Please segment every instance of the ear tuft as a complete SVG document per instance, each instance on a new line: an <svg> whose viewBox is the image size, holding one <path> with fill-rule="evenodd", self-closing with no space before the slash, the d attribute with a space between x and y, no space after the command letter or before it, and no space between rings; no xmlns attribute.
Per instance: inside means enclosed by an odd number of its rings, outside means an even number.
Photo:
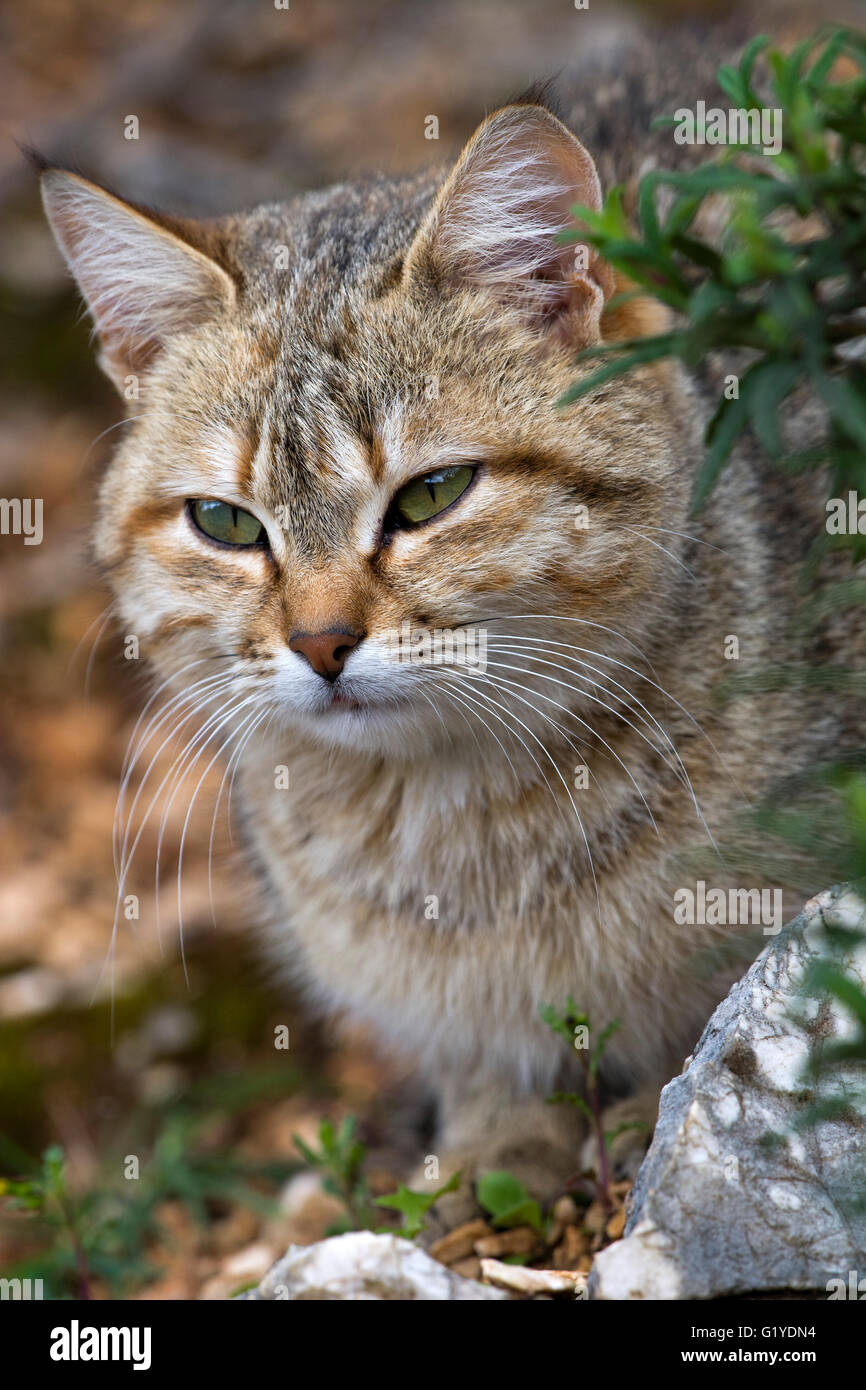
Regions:
<svg viewBox="0 0 866 1390"><path fill-rule="evenodd" d="M52 167L52 161L34 146L20 142L16 142L21 154L33 173L39 176Z"/></svg>
<svg viewBox="0 0 866 1390"><path fill-rule="evenodd" d="M601 208L601 189L594 162L582 145L546 107L522 104L507 106L487 119L468 143L417 238L408 266L427 256L444 282L473 287L545 325L575 345L598 341L601 312L614 283L610 270L586 247L558 244L555 234L575 225L571 207L577 203Z"/></svg>
<svg viewBox="0 0 866 1390"><path fill-rule="evenodd" d="M171 337L204 321L235 301L235 284L217 263L151 216L75 174L49 166L41 174L43 204L58 245L85 298L102 345L101 364L120 390L128 373L141 373Z"/></svg>

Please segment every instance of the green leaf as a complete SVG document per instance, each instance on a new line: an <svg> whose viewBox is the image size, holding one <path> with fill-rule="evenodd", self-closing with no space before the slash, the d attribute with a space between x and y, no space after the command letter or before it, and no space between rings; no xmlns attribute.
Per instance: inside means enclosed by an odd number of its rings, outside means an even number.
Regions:
<svg viewBox="0 0 866 1390"><path fill-rule="evenodd" d="M768 359L753 366L744 376L740 387L750 422L762 446L771 457L778 458L782 451L780 428L780 408L784 400L797 384L801 374L799 363Z"/></svg>
<svg viewBox="0 0 866 1390"><path fill-rule="evenodd" d="M337 1139L333 1124L328 1120L321 1120L319 1127L319 1139L323 1153L329 1156L333 1156L337 1148Z"/></svg>
<svg viewBox="0 0 866 1390"><path fill-rule="evenodd" d="M493 1171L480 1176L476 1190L479 1203L490 1216L494 1225L504 1228L510 1228L521 1225L529 1225L540 1233L543 1229L542 1213L538 1203L531 1198L521 1182L507 1171Z"/></svg>
<svg viewBox="0 0 866 1390"><path fill-rule="evenodd" d="M295 1146L307 1164L314 1167L320 1165L320 1158L297 1134L293 1134L292 1138Z"/></svg>
<svg viewBox="0 0 866 1390"><path fill-rule="evenodd" d="M571 1105L585 1115L590 1120L594 1119L592 1110L586 1099L580 1093L559 1091L545 1097L545 1102L549 1104L558 1104L565 1103Z"/></svg>
<svg viewBox="0 0 866 1390"><path fill-rule="evenodd" d="M834 63L840 54L846 42L846 35L844 30L839 30L830 39L825 48L823 53L812 65L807 75L807 82L810 89L814 90L824 84Z"/></svg>
<svg viewBox="0 0 866 1390"><path fill-rule="evenodd" d="M399 1233L408 1239L414 1239L424 1228L424 1218L429 1210L442 1195L457 1190L461 1179L461 1172L456 1172L448 1182L433 1193L420 1193L409 1189L403 1185L399 1186L397 1192L380 1197L375 1200L375 1205L402 1212L404 1219Z"/></svg>
<svg viewBox="0 0 866 1390"><path fill-rule="evenodd" d="M743 82L748 85L751 81L752 74L757 57L768 47L771 41L770 36L761 34L755 37L747 44L740 59L739 70Z"/></svg>
<svg viewBox="0 0 866 1390"><path fill-rule="evenodd" d="M600 368L568 389L556 402L557 406L565 406L596 390L609 381L626 373L635 367L671 354L678 341L676 334L670 333L640 341L629 351L624 353L607 366ZM621 345L616 345L618 351Z"/></svg>
<svg viewBox="0 0 866 1390"><path fill-rule="evenodd" d="M605 1144L609 1146L619 1135L625 1132L633 1130L640 1130L648 1133L651 1128L649 1124L643 1121L630 1121L621 1123L613 1129L604 1133Z"/></svg>
<svg viewBox="0 0 866 1390"><path fill-rule="evenodd" d="M747 423L747 417L744 400L740 399L723 400L707 431L707 438L712 441L697 476L693 487L691 507L693 513L699 511L712 491L731 452L737 439Z"/></svg>
<svg viewBox="0 0 866 1390"><path fill-rule="evenodd" d="M816 370L813 375L815 386L837 423L859 446L866 448L866 397L855 391L852 385L841 377L832 376L820 370Z"/></svg>
<svg viewBox="0 0 866 1390"><path fill-rule="evenodd" d="M607 1043L613 1035L621 1026L621 1020L613 1019L601 1031L599 1038L592 1051L590 1063L590 1074L594 1078L597 1074Z"/></svg>
<svg viewBox="0 0 866 1390"><path fill-rule="evenodd" d="M571 1045L573 1041L573 1027L569 1022L567 1016L561 1016L557 1010L551 1005L540 1003L537 1008L540 1017L552 1031L559 1035Z"/></svg>
<svg viewBox="0 0 866 1390"><path fill-rule="evenodd" d="M733 104L738 107L743 106L748 106L747 85L741 72L729 65L722 65L717 72L717 81L724 92L731 97Z"/></svg>

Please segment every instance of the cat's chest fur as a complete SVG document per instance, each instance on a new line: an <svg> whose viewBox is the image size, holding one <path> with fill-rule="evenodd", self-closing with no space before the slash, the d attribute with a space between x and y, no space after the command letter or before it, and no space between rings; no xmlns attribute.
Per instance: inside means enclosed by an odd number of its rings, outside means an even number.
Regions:
<svg viewBox="0 0 866 1390"><path fill-rule="evenodd" d="M429 1066L483 1066L511 1074L529 1088L554 1081L560 1053L538 1017L538 1003L562 1001L570 993L592 999L599 1020L630 1015L622 1044L632 1071L666 1044L677 1050L682 1005L661 986L687 948L671 923L669 850L695 832L677 796L657 833L625 786L595 787L595 811L584 801L581 819L593 846L594 877L569 794L537 780L518 789L508 773L441 758L403 767L376 760L328 759L320 749L293 747L287 788L273 744L248 762L241 776L245 829L275 899L268 935L273 958L308 983L313 998L371 1023L397 1047L418 1057Z"/></svg>

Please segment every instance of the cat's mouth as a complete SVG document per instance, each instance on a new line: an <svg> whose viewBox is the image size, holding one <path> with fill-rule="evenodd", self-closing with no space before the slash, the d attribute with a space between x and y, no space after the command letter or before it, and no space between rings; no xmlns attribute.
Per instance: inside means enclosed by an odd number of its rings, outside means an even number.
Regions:
<svg viewBox="0 0 866 1390"><path fill-rule="evenodd" d="M329 709L345 712L360 711L366 707L358 700L351 696L344 694L335 693L330 704Z"/></svg>

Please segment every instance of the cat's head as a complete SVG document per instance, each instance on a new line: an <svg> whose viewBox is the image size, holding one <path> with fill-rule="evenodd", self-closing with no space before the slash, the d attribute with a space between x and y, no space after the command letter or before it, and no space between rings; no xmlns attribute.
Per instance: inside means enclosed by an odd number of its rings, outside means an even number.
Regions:
<svg viewBox="0 0 866 1390"><path fill-rule="evenodd" d="M647 331L648 304L605 312L614 277L592 254L554 240L576 202L600 207L601 191L590 154L545 107L516 104L487 118L447 177L347 185L205 224L170 218L130 205L73 174L49 167L42 175L46 213L94 318L104 368L128 403L129 422L102 486L95 549L114 590L123 625L167 682L192 685L238 718L263 710L327 743L404 754L478 736L476 726L505 718L544 732L554 701L591 708L593 676L565 652L612 651L613 631L640 638L676 578L660 528L681 528L692 434L680 379L670 367L652 367L565 409L556 401L577 376L576 353L606 337ZM474 629L474 672L440 647L405 642L406 633L457 633ZM479 647L486 638L486 672L479 670Z"/></svg>

